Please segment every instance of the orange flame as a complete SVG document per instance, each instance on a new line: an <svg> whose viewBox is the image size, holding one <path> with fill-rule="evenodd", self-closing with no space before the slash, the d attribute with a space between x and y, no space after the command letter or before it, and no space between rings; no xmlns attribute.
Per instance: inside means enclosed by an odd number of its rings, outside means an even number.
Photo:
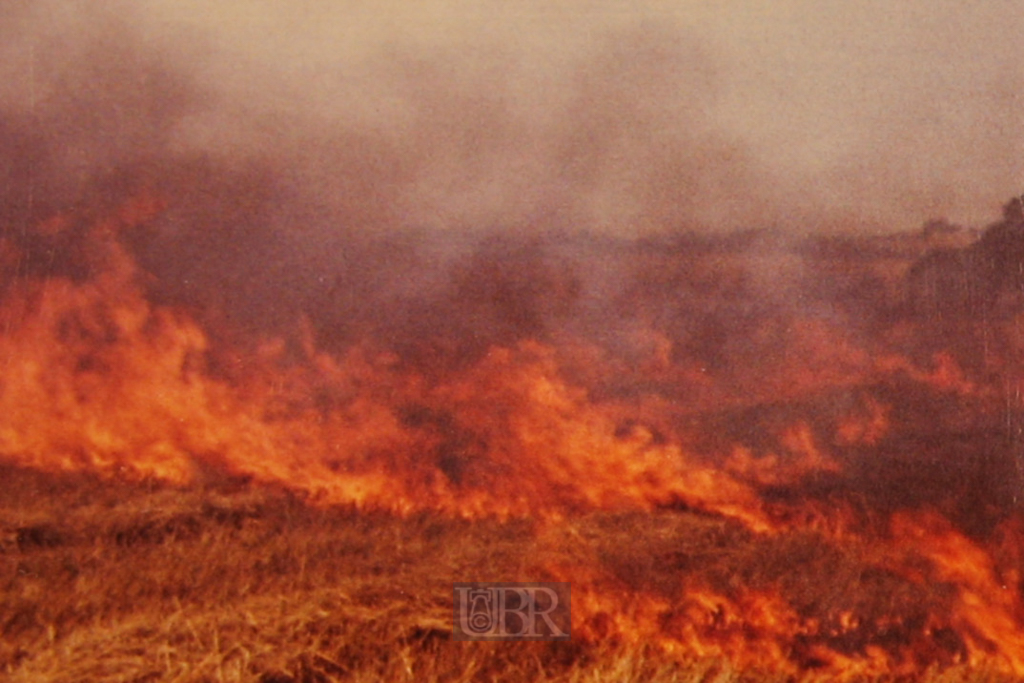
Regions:
<svg viewBox="0 0 1024 683"><path fill-rule="evenodd" d="M211 337L186 312L151 303L144 294L144 275L118 240L118 234L160 211L160 202L144 196L93 229L89 240L96 273L81 283L67 278L25 279L10 285L0 304L0 458L43 470L86 470L127 477L152 477L184 485L216 471L291 487L322 503L347 503L396 511L431 510L462 516L535 516L555 523L577 512L679 506L736 520L754 535L807 527L838 543L859 543L875 563L913 580L947 582L957 591L950 615L927 628L953 627L966 644L969 663L995 662L1008 672L1024 676L1024 617L1018 566L998 570L990 552L936 513L902 512L891 517L887 542L871 536L843 505L766 501L764 490L798 484L808 477L842 474L840 449L876 447L896 428L891 406L868 395L827 430L799 416L779 431L776 445L735 443L725 459L697 452L680 416L701 416L657 396L601 401L565 367L563 350L533 340L492 347L481 359L438 380L367 341L337 356L318 349L309 330L298 345L270 339L254 350L231 350L245 357L241 377L224 377L211 370ZM831 644L863 629L862 617L848 610L824 618L804 615L776 589L717 591L683 575L676 596L631 590L594 567L547 567L553 576L574 582L574 626L583 638L655 643L669 655L720 657L790 675L811 667L837 678L906 673L915 658L871 643L845 651ZM848 387L894 375L944 393L974 397L982 390L949 355L937 354L929 371L897 355L872 356L820 321L803 321L793 328L797 342L780 362L803 372L770 374L759 391L784 400L828 387ZM642 375L664 374L704 398L722 394L706 369L674 362L670 340L653 332L643 335L651 357L636 370ZM18 263L17 248L0 243L0 264L9 271ZM66 229L66 220L56 216L42 228L49 233ZM1021 533L1005 525L1009 545L1021 541Z"/></svg>

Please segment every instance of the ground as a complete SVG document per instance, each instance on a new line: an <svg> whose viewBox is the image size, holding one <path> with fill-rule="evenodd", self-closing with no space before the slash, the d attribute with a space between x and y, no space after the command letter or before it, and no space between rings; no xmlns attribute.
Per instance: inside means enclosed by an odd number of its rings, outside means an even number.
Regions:
<svg viewBox="0 0 1024 683"><path fill-rule="evenodd" d="M3 529L0 668L11 681L259 681L263 683L350 681L719 681L832 680L835 670L816 654L827 649L857 658L874 648L896 656L931 640L932 651L903 664L902 675L854 677L850 680L1014 680L963 662L958 636L924 624L947 606L949 586L916 582L884 570L867 554L804 531L762 537L725 518L682 509L582 514L559 520L465 520L424 513L409 516L316 505L288 492L235 480L211 481L185 489L147 482L127 482L6 468L0 502ZM451 641L453 581L522 579L573 580L574 632L571 642L468 643ZM745 615L730 614L753 592L779 596L799 628L781 635L750 604ZM891 627L839 627L840 615L852 612L863 625L885 611ZM653 608L660 635L653 636L644 614Z"/></svg>

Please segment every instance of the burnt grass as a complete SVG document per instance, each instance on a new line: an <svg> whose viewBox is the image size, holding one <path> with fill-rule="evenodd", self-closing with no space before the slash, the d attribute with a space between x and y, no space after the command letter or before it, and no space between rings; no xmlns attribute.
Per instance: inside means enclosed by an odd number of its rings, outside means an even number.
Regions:
<svg viewBox="0 0 1024 683"><path fill-rule="evenodd" d="M944 625L956 587L900 576L857 546L840 547L809 531L759 536L726 519L685 510L588 514L553 523L530 520L468 520L317 506L288 491L220 478L185 490L151 482L114 482L83 475L54 475L3 466L0 479L0 677L12 681L251 681L265 683L316 683L343 681L777 681L828 679L815 653L824 647L853 658L880 650L902 664L902 680L1004 680L993 672L967 668L961 635ZM711 611L701 614L690 596L695 591L709 591L731 601L758 591L780 597L807 627L781 642L786 665L775 671L760 670L725 657L669 656L654 642L630 640L606 626L611 615L597 613L573 624L582 632L566 642L468 643L451 641L453 581L563 580L551 567L588 577L573 588L575 598L596 585L628 606L634 598L654 598L672 607L661 616L665 630L682 619L709 638L725 635L753 640L772 636Z"/></svg>

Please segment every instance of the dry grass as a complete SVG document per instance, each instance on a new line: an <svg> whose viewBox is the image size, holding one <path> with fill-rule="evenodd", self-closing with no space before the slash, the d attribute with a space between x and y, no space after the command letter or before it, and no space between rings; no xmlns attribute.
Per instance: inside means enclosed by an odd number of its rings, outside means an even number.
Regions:
<svg viewBox="0 0 1024 683"><path fill-rule="evenodd" d="M10 681L259 681L263 683L322 683L336 681L541 681L583 683L610 681L766 681L791 679L738 667L720 659L669 659L654 647L599 640L546 643L464 643L451 641L451 585L454 581L538 579L550 565L595 567L624 590L685 603L687 586L697 582L729 597L742 588L781 592L799 614L822 616L848 609L867 615L888 608L912 630L922 611L943 609L944 592L873 573L861 560L806 534L764 540L720 519L675 510L657 514L601 514L543 527L524 521L458 521L426 515L400 518L387 514L312 507L285 492L220 483L185 491L141 484L115 486L87 478L52 477L7 468L0 500L0 586L0 669ZM948 652L938 646L927 679L937 681L1001 680L954 664ZM829 646L855 654L869 643L884 648L894 635L866 631L825 640Z"/></svg>

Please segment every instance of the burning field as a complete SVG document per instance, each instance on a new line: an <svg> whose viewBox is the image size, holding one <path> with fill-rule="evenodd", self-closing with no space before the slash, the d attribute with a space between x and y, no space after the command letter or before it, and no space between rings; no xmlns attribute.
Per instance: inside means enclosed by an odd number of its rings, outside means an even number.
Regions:
<svg viewBox="0 0 1024 683"><path fill-rule="evenodd" d="M801 185L801 170L768 164L759 146L714 123L728 107L713 49L681 48L676 35L647 25L600 29L613 39L558 52L559 70L539 72L498 49L495 35L445 51L391 41L341 47L347 68L334 71L312 58L273 65L196 33L167 27L165 3L152 2L128 20L71 3L57 19L19 2L0 12L7 61L0 113L0 669L11 681L601 681L1024 680L1024 275L1024 209L1005 192L975 228L933 219L926 210L950 208L908 180L874 191L835 169L817 189ZM572 583L572 640L500 643L451 641L453 582L550 581ZM922 211L908 229L887 209L891 190ZM830 206L823 198L839 192L863 193L861 205ZM437 29L451 42L466 28Z"/></svg>

